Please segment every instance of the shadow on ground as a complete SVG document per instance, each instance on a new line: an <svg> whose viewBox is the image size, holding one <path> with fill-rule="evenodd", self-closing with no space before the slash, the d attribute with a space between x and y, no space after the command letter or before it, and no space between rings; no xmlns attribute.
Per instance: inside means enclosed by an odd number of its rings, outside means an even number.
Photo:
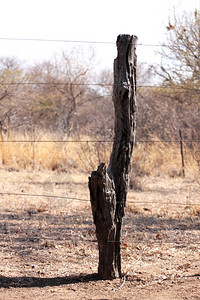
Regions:
<svg viewBox="0 0 200 300"><path fill-rule="evenodd" d="M31 277L25 277L27 276L21 277L8 277L0 276L0 288L12 288L10 287L19 288L27 288L40 287L38 288L49 286L53 287L57 286L73 284L82 283L92 282L100 280L99 279L98 275L99 274L95 273L94 274L90 274L88 275L82 274L74 276L60 277L47 278Z"/></svg>

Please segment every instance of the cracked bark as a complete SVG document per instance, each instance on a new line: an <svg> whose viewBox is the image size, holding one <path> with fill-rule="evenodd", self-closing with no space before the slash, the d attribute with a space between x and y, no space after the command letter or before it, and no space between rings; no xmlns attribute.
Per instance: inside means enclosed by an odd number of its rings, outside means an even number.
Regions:
<svg viewBox="0 0 200 300"><path fill-rule="evenodd" d="M89 180L90 199L94 223L96 227L96 234L98 243L99 255L99 259L98 274L101 279L113 279L122 276L121 267L121 234L122 222L126 201L133 148L135 139L136 123L136 56L135 52L137 37L128 35L119 35L117 39L117 47L118 53L117 57L114 61L114 76L113 99L115 110L115 127L113 147L108 168L107 169L105 163L101 163L96 171L93 171Z"/></svg>

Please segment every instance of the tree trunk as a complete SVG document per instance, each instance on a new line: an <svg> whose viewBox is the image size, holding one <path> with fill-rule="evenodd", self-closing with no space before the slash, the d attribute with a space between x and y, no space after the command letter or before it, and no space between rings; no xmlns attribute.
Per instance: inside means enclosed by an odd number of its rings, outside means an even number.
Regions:
<svg viewBox="0 0 200 300"><path fill-rule="evenodd" d="M90 198L94 222L96 229L96 234L98 242L99 254L99 263L98 272L101 279L113 279L117 277L121 277L121 237L122 219L124 215L131 164L131 160L135 138L136 120L136 59L135 48L137 37L128 35L119 35L117 39L117 45L118 53L117 57L114 61L114 76L113 99L115 110L115 131L113 147L110 159L109 167L106 169L105 163L101 163L97 171L93 171L89 180Z"/></svg>

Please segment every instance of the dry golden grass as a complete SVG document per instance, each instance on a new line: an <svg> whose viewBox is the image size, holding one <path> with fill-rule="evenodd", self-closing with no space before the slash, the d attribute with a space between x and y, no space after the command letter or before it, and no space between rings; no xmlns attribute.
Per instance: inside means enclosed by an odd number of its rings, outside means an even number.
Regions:
<svg viewBox="0 0 200 300"><path fill-rule="evenodd" d="M156 138L153 139L158 142L148 143L138 143L133 156L133 171L136 170L136 175L142 175L142 174L158 176L163 175L167 175L171 177L178 177L182 175L182 160L180 151L180 147L179 143L167 143L160 141ZM185 172L187 175L191 175L196 176L199 172L199 168L196 160L193 155L193 151L186 148L184 150Z"/></svg>
<svg viewBox="0 0 200 300"><path fill-rule="evenodd" d="M4 141L0 142L0 158L1 166L7 168L12 168L18 170L30 169L41 170L75 171L90 172L96 168L100 162L108 163L112 147L112 143L96 142L87 136L65 138L61 140L58 135L48 132L38 131L34 137L30 134L14 134L10 133L9 138L4 137ZM136 178L146 175L160 176L161 175L167 175L174 178L182 175L182 164L179 143L165 143L155 138L158 142L150 143L138 143L134 150L132 173L132 182L136 182ZM186 174L197 178L199 173L199 166L191 150L184 148L185 164L185 172ZM20 142L8 142L10 141L22 141Z"/></svg>
<svg viewBox="0 0 200 300"><path fill-rule="evenodd" d="M7 168L13 168L19 170L29 169L46 170L54 170L67 171L77 169L80 171L89 171L96 167L101 161L109 162L108 161L111 149L111 143L104 143L94 142L89 136L73 137L68 138L62 140L55 134L39 131L35 139L31 135L13 134L9 134L9 139L5 138L0 144L0 157L1 165Z"/></svg>

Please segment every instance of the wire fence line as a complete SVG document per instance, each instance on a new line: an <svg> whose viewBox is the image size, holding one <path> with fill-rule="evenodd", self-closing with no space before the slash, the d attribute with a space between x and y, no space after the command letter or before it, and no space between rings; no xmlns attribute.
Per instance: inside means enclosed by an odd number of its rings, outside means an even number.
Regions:
<svg viewBox="0 0 200 300"><path fill-rule="evenodd" d="M125 239L127 238L122 236L122 240L120 241L108 240L107 243L120 243L122 247L123 248L127 248L133 246L137 247L140 244L146 245L144 249L139 249L143 251L147 250L146 247L152 246L155 245L178 245L182 247L187 247L191 245L200 245L200 242L196 242L192 241L188 242L184 242L184 243L177 240L170 241L168 240L162 239L158 242L157 240L151 239L151 240L143 238L142 240L140 239L129 239L129 241L128 241ZM78 237L74 237L66 239L65 238L65 242L71 242L77 244L85 242L93 243L97 243L99 241L96 239L89 239L81 237L77 238ZM46 239L49 240L48 236ZM126 229L127 228L123 229L126 230Z"/></svg>
<svg viewBox="0 0 200 300"><path fill-rule="evenodd" d="M112 45L116 45L116 42L112 41L100 41L82 40L77 40L59 39L53 39L35 38L23 38L5 37L0 37L0 40L11 41L16 41L35 42L51 42L56 43L71 43L90 44L99 44ZM169 47L169 45L163 44L155 44L138 42L137 45L137 46L148 47ZM132 44L131 42L130 44Z"/></svg>
<svg viewBox="0 0 200 300"><path fill-rule="evenodd" d="M0 192L0 195L3 196L7 195L13 196L17 196L36 197L53 198L58 199L73 200L77 201L90 202L90 199L79 198L66 196L53 195L41 194L22 193L4 192ZM180 202L170 202L152 201L137 201L127 200L127 203L136 204L152 204L167 205L186 206L199 206L200 204L200 203L196 203ZM125 202L118 201L115 203L123 203Z"/></svg>
<svg viewBox="0 0 200 300"><path fill-rule="evenodd" d="M143 252L149 247L151 247L154 245L158 246L169 245L176 245L184 248L196 245L196 246L200 246L200 242L191 241L187 242L181 242L177 240L170 241L164 239L160 239L160 242L155 236L155 240L153 239L144 238L142 239L134 238L127 240L126 236L122 236L122 240L120 241L116 241L112 240L106 242L109 243L120 243L122 248L122 249L132 247L136 248L142 244L143 247L137 249ZM65 238L64 241L70 243L77 245L79 244L83 244L84 242L97 244L99 240L95 239L88 239L81 236L81 237L72 236L71 238ZM48 241L55 240L50 237L46 236L48 237L43 237L43 239ZM37 239L38 239L38 236L34 237L33 235L32 240ZM126 229L127 228L123 229L126 230ZM9 235L9 230L8 233Z"/></svg>
<svg viewBox="0 0 200 300"><path fill-rule="evenodd" d="M63 196L54 195L38 194L21 193L5 192L0 192L0 195L5 196L3 195L17 196L21 196L34 197L38 197L53 198L62 199L71 200L82 201L87 202L91 200L87 199L79 198Z"/></svg>
<svg viewBox="0 0 200 300"><path fill-rule="evenodd" d="M0 85L2 86L9 85L13 86L22 85L49 85L68 86L66 85L75 86L91 86L110 87L114 86L110 84L94 83L74 83L34 82L1 82ZM41 140L0 140L0 143L113 143L115 140L47 140L49 141ZM41 197L55 199L61 199L69 201L77 201L90 203L90 199L71 197L59 195L54 195L26 193L0 192L1 197L2 196L37 197L37 198ZM153 240L149 241L144 238L143 240L137 239L128 240L127 244L136 243L146 243L146 245L155 245L166 244L177 245L186 247L192 245L200 245L200 242L195 242L191 241L187 243L176 240L172 241L162 240L158 242ZM199 203L178 202L144 201L137 201L127 200L127 203L140 205L153 204L161 205L180 206L186 206L190 207L195 206L199 206ZM116 44L113 42L76 41L64 40L56 40L34 39L0 38L0 40L28 41L47 42L54 42L77 43L85 43L108 44ZM196 92L200 91L199 89L180 87L154 86L148 85L138 85L137 88L163 89L178 90L186 90ZM175 140L137 140L137 142L142 143L180 143L179 139ZM143 44L141 43L136 46L153 47L167 47L169 46L163 45ZM84 239L80 239L80 244L83 242L97 243L97 239ZM79 242L74 236L69 241L73 241ZM200 140L194 140L192 141L199 144ZM116 241L108 241L108 243L113 243ZM123 239L119 242L122 243Z"/></svg>
<svg viewBox="0 0 200 300"><path fill-rule="evenodd" d="M69 140L63 141L65 140L39 140L33 139L35 140L10 140L0 141L0 145L2 143L29 143L33 144L38 143L112 143L115 141L113 140ZM40 197L57 199L61 199L79 201L88 202L91 200L82 198L68 196L56 195L47 194L25 193L18 193L6 191L7 192L1 192L0 190L0 195L3 196L10 196L31 197ZM187 206L199 206L200 204L200 203L196 203L180 202L172 202L150 201L139 201L127 200L128 203L133 204L151 204L166 205ZM171 140L173 141L167 140L168 141L158 140L140 140L136 142L149 143L180 143L180 139L176 139L178 140ZM200 142L200 140L192 140L198 143ZM35 157L33 159L34 163L35 161ZM34 154L35 155L35 151Z"/></svg>
<svg viewBox="0 0 200 300"><path fill-rule="evenodd" d="M0 143L112 143L117 142L119 141L112 139L98 140L100 139L95 140L91 139L92 140L82 140L78 139L66 140L39 140L36 139L32 140L0 140ZM148 139L144 140L140 139L136 139L137 143L176 143L180 143L180 139L168 140L162 140L164 139L158 140L152 140ZM196 143L200 143L200 140L192 139L181 139L186 142L188 142L187 141ZM119 142L120 143L120 140Z"/></svg>
<svg viewBox="0 0 200 300"><path fill-rule="evenodd" d="M10 86L29 85L43 85L62 86L94 86L107 87L111 87L120 86L115 84L97 83L82 83L56 82L30 82L26 81L28 82L0 82L0 86L10 85ZM199 88L190 87L178 86L157 85L147 85L137 84L137 88L157 89L180 90L186 90L195 92L199 92L200 90ZM109 96L109 93L108 95L105 96Z"/></svg>

